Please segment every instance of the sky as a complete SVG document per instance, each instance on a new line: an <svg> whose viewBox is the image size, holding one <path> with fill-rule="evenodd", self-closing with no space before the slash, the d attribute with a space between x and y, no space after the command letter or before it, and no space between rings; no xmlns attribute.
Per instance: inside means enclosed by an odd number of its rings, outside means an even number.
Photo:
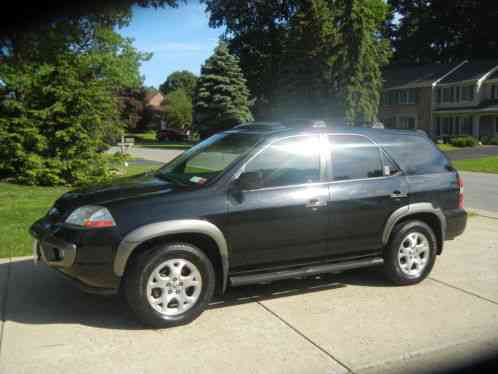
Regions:
<svg viewBox="0 0 498 374"><path fill-rule="evenodd" d="M219 38L224 33L224 28L213 29L208 26L208 16L204 11L204 5L192 1L185 5L181 5L177 8L154 9L150 8L145 9L136 7L133 8L133 16L129 26L118 30L122 36L134 38L134 47L143 52L152 52L153 56L149 61L142 63L141 72L145 79L144 85L157 87L166 80L169 74L177 70L188 70L199 76L201 66L212 53L218 42Z"/></svg>

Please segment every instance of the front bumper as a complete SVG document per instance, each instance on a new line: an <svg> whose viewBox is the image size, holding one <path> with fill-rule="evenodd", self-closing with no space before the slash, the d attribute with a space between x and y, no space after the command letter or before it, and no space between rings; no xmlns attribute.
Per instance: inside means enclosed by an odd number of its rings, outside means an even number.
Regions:
<svg viewBox="0 0 498 374"><path fill-rule="evenodd" d="M48 222L41 219L31 226L30 233L33 238L33 258L35 263L42 262L62 273L65 277L70 279L81 289L87 292L101 294L109 294L116 293L119 287L120 279L114 273L109 253L113 252L110 244L106 245L100 235L100 242L96 242L91 237L82 240L81 236L85 234L80 230L71 230Z"/></svg>

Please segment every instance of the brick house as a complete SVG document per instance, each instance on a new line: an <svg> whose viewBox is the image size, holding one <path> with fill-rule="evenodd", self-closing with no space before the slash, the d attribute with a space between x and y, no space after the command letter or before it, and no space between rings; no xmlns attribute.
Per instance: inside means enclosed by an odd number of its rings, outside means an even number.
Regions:
<svg viewBox="0 0 498 374"><path fill-rule="evenodd" d="M381 103L379 109L379 119L387 128L416 129L424 130L434 138L444 138L467 135L472 135L476 137L487 136L498 136L498 60L485 60L481 61L466 61L452 65L434 64L388 68L383 72L384 80L384 86Z"/></svg>

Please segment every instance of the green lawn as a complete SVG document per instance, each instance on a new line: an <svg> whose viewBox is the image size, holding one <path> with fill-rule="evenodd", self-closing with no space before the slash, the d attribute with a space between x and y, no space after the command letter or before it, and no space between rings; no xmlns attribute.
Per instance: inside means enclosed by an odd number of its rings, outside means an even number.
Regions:
<svg viewBox="0 0 498 374"><path fill-rule="evenodd" d="M8 183L0 182L0 236L1 240L0 251L0 258L28 255L31 255L31 246L32 240L28 232L29 226L37 219L44 215L58 197L69 189L64 187L42 187L24 186ZM158 168L157 166L143 165L132 165L127 168L126 175L132 175L142 173L149 170Z"/></svg>
<svg viewBox="0 0 498 374"><path fill-rule="evenodd" d="M437 144L438 148L442 151L451 151L455 150L462 149L454 146L450 144Z"/></svg>
<svg viewBox="0 0 498 374"><path fill-rule="evenodd" d="M498 174L498 156L487 157L478 159L462 160L452 162L453 166L459 170L466 171L487 173L491 173Z"/></svg>

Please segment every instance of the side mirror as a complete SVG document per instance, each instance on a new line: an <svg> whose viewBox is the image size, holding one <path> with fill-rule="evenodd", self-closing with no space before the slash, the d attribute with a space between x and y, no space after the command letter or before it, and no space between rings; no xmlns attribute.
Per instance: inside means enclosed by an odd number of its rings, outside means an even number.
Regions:
<svg viewBox="0 0 498 374"><path fill-rule="evenodd" d="M251 190L261 188L263 185L262 177L260 172L245 172L244 174L243 172L235 182L236 187L240 190Z"/></svg>

